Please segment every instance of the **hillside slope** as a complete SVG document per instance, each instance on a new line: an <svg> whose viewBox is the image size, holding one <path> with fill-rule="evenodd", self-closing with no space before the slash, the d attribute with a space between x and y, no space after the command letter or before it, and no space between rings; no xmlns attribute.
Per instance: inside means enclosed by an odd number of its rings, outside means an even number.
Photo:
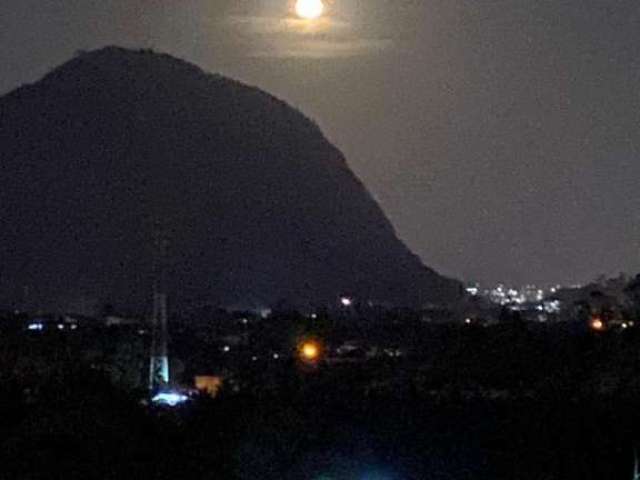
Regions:
<svg viewBox="0 0 640 480"><path fill-rule="evenodd" d="M0 259L0 301L14 301L27 286L29 303L70 310L83 303L109 303L138 310L149 303L152 282L154 230L160 220L170 242L167 260L172 303L179 307L209 303L230 306L268 306L282 298L299 305L332 303L342 293L391 304L411 306L451 300L459 295L460 286L425 267L396 236L389 221L347 165L341 153L327 141L316 125L285 103L257 89L205 71L167 55L110 47L77 56L33 85L23 86L0 99Z"/></svg>

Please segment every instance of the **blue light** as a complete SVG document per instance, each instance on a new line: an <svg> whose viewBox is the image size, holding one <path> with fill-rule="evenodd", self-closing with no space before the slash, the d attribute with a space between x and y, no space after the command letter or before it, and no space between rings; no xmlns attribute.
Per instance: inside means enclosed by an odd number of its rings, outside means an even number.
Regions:
<svg viewBox="0 0 640 480"><path fill-rule="evenodd" d="M380 468L376 467L370 470L365 474L361 478L361 480L399 480L400 477L387 468L384 467Z"/></svg>
<svg viewBox="0 0 640 480"><path fill-rule="evenodd" d="M33 324L29 324L27 328L31 331L40 331L44 329L44 325L41 323L31 323Z"/></svg>
<svg viewBox="0 0 640 480"><path fill-rule="evenodd" d="M369 474L362 477L362 480L392 480L392 477L379 473L372 473L374 474Z"/></svg>
<svg viewBox="0 0 640 480"><path fill-rule="evenodd" d="M152 398L152 402L157 404L171 406L169 407L174 407L180 404L187 402L189 399L189 397L183 394L176 392L166 391L168 392L161 392L157 394Z"/></svg>

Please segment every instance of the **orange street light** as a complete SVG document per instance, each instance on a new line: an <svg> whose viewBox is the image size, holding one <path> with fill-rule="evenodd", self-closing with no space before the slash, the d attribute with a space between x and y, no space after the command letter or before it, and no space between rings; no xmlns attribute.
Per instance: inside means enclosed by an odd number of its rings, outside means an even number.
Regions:
<svg viewBox="0 0 640 480"><path fill-rule="evenodd" d="M596 331L600 331L604 330L604 326L605 328L603 321L599 318L594 318L591 322L591 328Z"/></svg>
<svg viewBox="0 0 640 480"><path fill-rule="evenodd" d="M321 348L318 342L311 340L309 340L302 343L299 348L299 354L302 360L309 362L314 362L318 360L321 354Z"/></svg>

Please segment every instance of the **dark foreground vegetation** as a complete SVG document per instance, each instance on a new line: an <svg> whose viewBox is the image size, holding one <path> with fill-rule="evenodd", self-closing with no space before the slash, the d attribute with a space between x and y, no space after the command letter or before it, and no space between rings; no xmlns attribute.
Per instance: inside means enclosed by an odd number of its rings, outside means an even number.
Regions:
<svg viewBox="0 0 640 480"><path fill-rule="evenodd" d="M304 366L291 356L275 366L257 362L236 374L236 389L226 388L214 399L203 396L174 410L142 405L143 392L124 386L93 357L93 363L78 360L80 343L74 345L67 337L27 339L22 335L4 333L0 366L0 442L3 479L106 479L141 478L366 480L407 479L517 479L522 480L631 478L640 422L640 336L635 329L597 333L561 326L537 327L517 324L488 327L437 327L427 355L330 365Z"/></svg>

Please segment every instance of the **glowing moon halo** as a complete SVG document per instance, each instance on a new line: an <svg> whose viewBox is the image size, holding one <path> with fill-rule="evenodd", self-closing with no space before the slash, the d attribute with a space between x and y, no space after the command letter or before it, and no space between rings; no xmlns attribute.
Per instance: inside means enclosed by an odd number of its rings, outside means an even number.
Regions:
<svg viewBox="0 0 640 480"><path fill-rule="evenodd" d="M312 20L320 18L324 12L325 6L322 0L297 0L295 7L296 14L300 17L307 20Z"/></svg>

